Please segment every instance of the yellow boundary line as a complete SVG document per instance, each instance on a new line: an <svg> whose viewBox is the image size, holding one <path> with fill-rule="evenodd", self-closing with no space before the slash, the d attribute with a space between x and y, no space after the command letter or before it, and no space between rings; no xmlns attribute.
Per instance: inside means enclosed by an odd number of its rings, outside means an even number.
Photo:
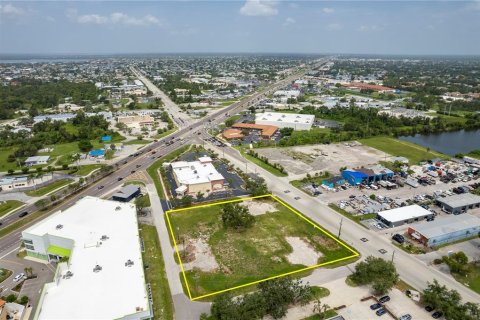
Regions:
<svg viewBox="0 0 480 320"><path fill-rule="evenodd" d="M272 194L267 194L265 195L236 199L201 205L194 206L187 208L169 210L165 212L170 233L175 249L180 266L187 291L189 297L192 301L215 295L226 292L260 283L266 281L279 278L304 271L314 269L323 266L346 260L351 258L358 257L359 253L352 248L341 241L317 224ZM352 255L338 259L303 268L278 275L255 281L207 294L196 297L192 297L192 296L183 265L175 238L169 215L171 213L219 205L227 203L241 202L254 199L265 198L270 197L297 215L315 228L319 230L352 253Z"/></svg>

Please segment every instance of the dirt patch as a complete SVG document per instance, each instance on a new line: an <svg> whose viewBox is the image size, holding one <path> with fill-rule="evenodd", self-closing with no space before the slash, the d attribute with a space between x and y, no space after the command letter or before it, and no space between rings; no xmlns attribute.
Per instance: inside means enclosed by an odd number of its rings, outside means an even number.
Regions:
<svg viewBox="0 0 480 320"><path fill-rule="evenodd" d="M325 237L316 235L316 236L313 237L313 241L316 243L320 244L323 247L329 250L336 250L340 248L340 247L339 243L330 238Z"/></svg>
<svg viewBox="0 0 480 320"><path fill-rule="evenodd" d="M293 251L289 254L286 257L290 263L295 264L299 264L307 266L311 266L316 265L319 258L323 256L322 254L318 252L307 242L301 238L297 237L286 237L286 241L290 244L293 249Z"/></svg>
<svg viewBox="0 0 480 320"><path fill-rule="evenodd" d="M185 249L182 245L178 245L182 259L182 263L185 270L190 270L196 268L202 270L200 271L209 272L219 269L219 266L217 262L205 237L199 237L201 238L188 239L185 244Z"/></svg>
<svg viewBox="0 0 480 320"><path fill-rule="evenodd" d="M247 207L248 208L251 215L256 216L265 214L265 213L278 211L273 203L263 201L247 200L242 202L242 205Z"/></svg>

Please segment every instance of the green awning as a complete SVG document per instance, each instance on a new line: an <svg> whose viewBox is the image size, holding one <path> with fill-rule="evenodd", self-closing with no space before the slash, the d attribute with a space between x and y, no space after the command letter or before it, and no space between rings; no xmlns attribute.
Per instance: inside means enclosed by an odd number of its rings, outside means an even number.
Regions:
<svg viewBox="0 0 480 320"><path fill-rule="evenodd" d="M59 255L57 256L64 257L69 257L71 253L71 250L56 246L50 245L48 248L47 252L50 254Z"/></svg>

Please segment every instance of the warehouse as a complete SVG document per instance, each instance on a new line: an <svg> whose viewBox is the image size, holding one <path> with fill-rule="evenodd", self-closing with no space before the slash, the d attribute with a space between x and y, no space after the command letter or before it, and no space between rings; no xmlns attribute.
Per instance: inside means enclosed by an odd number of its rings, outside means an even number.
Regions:
<svg viewBox="0 0 480 320"><path fill-rule="evenodd" d="M127 185L122 188L112 196L112 200L117 201L123 202L127 202L131 200L140 194L140 187L136 185L130 184L128 185Z"/></svg>
<svg viewBox="0 0 480 320"><path fill-rule="evenodd" d="M426 246L430 247L444 244L476 236L478 236L480 232L480 219L477 217L469 214L465 214L460 216L456 215L446 217L435 221L416 224L409 227L407 233L413 238L417 240Z"/></svg>
<svg viewBox="0 0 480 320"><path fill-rule="evenodd" d="M459 194L450 196L443 198L437 198L437 202L438 206L442 208L442 210L448 213L458 214L465 213L469 209L480 208L480 196L469 193Z"/></svg>
<svg viewBox="0 0 480 320"><path fill-rule="evenodd" d="M86 196L64 211L59 211L30 227L22 232L22 239L28 255L48 262L54 262L57 267L53 281L44 285L33 320L46 319L148 319L152 317L145 278L138 227L136 207L132 204L122 203ZM68 258L68 262L61 262L63 258Z"/></svg>
<svg viewBox="0 0 480 320"><path fill-rule="evenodd" d="M418 205L411 205L383 211L377 213L377 219L385 224L390 227L395 227L403 225L403 224L416 222L434 217L434 213L431 212L423 208Z"/></svg>
<svg viewBox="0 0 480 320"><path fill-rule="evenodd" d="M279 128L292 128L295 130L310 130L314 122L315 116L306 114L282 113L267 112L269 113L256 113L255 123L262 125L268 125L275 126Z"/></svg>
<svg viewBox="0 0 480 320"><path fill-rule="evenodd" d="M175 192L177 196L190 195L194 196L200 193L208 196L211 192L224 190L224 178L215 168L210 157L204 156L195 161L188 162L186 161L179 161L171 163L173 174L177 188Z"/></svg>
<svg viewBox="0 0 480 320"><path fill-rule="evenodd" d="M353 170L346 170L342 171L342 177L352 185L364 184L368 184L390 179L394 176L394 172L389 169L384 167L380 165L375 165L367 168L361 168Z"/></svg>
<svg viewBox="0 0 480 320"><path fill-rule="evenodd" d="M345 182L346 182L344 178L340 176L336 176L322 181L322 184L330 188L334 188L341 185L345 184Z"/></svg>

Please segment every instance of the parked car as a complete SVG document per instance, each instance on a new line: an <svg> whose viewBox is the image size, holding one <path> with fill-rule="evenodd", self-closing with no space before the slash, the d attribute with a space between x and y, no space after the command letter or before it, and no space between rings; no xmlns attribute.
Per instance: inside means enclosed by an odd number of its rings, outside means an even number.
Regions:
<svg viewBox="0 0 480 320"><path fill-rule="evenodd" d="M401 235L400 234L397 234L393 235L392 239L396 241L401 244L403 244L405 242L405 238Z"/></svg>
<svg viewBox="0 0 480 320"><path fill-rule="evenodd" d="M25 274L23 273L21 273L17 275L13 278L13 282L17 282L24 278Z"/></svg>
<svg viewBox="0 0 480 320"><path fill-rule="evenodd" d="M443 313L439 311L436 311L432 314L432 318L437 319L441 318L443 315Z"/></svg>
<svg viewBox="0 0 480 320"><path fill-rule="evenodd" d="M370 309L373 310L375 310L380 308L383 306L379 303L375 303L375 304L370 305Z"/></svg>
<svg viewBox="0 0 480 320"><path fill-rule="evenodd" d="M28 216L28 212L26 211L25 211L19 214L20 219L21 218L26 216L27 214Z"/></svg>
<svg viewBox="0 0 480 320"><path fill-rule="evenodd" d="M429 312L433 311L433 307L429 306L426 306L425 309L428 313Z"/></svg>
<svg viewBox="0 0 480 320"><path fill-rule="evenodd" d="M378 300L380 301L378 302L383 303L390 301L390 297L387 295L382 297Z"/></svg>
<svg viewBox="0 0 480 320"><path fill-rule="evenodd" d="M387 313L385 309L383 308L381 308L377 310L376 313L377 316L381 316Z"/></svg>
<svg viewBox="0 0 480 320"><path fill-rule="evenodd" d="M104 188L104 187L105 186L101 185L99 186L98 187L99 191L100 190Z"/></svg>
<svg viewBox="0 0 480 320"><path fill-rule="evenodd" d="M301 198L297 196L293 198L295 199L296 200L302 199Z"/></svg>
<svg viewBox="0 0 480 320"><path fill-rule="evenodd" d="M118 176L117 181L119 181L123 180L123 177L119 177Z"/></svg>
<svg viewBox="0 0 480 320"><path fill-rule="evenodd" d="M402 315L399 319L400 320L411 320L412 318L413 317L409 314L404 314L406 315Z"/></svg>

